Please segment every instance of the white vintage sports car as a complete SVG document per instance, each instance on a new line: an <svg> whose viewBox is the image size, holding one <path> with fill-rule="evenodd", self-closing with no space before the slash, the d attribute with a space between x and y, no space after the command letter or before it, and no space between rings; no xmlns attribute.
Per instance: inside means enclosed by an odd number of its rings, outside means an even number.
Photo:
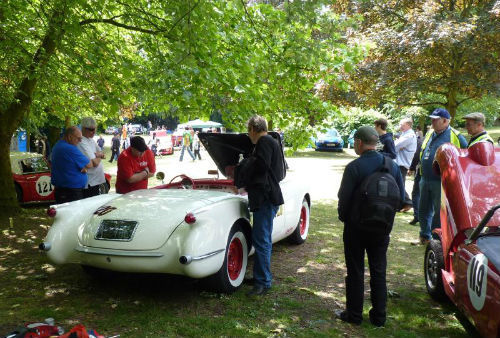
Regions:
<svg viewBox="0 0 500 338"><path fill-rule="evenodd" d="M247 267L248 255L253 253L251 242L252 218L247 205L247 196L239 194L231 179L208 178L194 179L180 174L167 184L150 189L140 190L121 195L115 194L101 195L78 201L52 206L47 212L56 218L40 248L45 251L50 261L56 264L79 264L88 270L103 269L128 272L177 274L197 278L206 278L211 288L221 292L233 292L242 284ZM280 183L285 201L275 218L272 236L273 243L285 238L296 244L304 243L308 234L311 198L303 182L295 182L288 177ZM253 148L247 134L218 134L202 133L198 136L222 173L226 173L226 168L236 165L241 155L248 156ZM278 134L272 133L275 138L279 139Z"/></svg>

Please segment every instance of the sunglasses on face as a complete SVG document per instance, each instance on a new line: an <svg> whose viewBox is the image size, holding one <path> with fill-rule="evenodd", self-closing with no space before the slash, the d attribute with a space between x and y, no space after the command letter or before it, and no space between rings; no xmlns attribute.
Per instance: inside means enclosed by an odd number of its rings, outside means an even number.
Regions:
<svg viewBox="0 0 500 338"><path fill-rule="evenodd" d="M86 128L88 127L84 128L89 131L95 131L95 128Z"/></svg>

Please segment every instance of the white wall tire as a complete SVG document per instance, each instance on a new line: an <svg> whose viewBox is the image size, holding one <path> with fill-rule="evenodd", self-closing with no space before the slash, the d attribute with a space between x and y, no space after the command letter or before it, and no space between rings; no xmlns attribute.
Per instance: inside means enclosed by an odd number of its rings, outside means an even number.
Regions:
<svg viewBox="0 0 500 338"><path fill-rule="evenodd" d="M217 273L207 278L209 288L216 292L229 293L235 292L242 284L244 279L248 263L248 255L249 249L248 242L241 225L236 224L233 227L228 237L223 265Z"/></svg>
<svg viewBox="0 0 500 338"><path fill-rule="evenodd" d="M308 203L306 199L304 198L301 205L299 219L297 226L293 233L288 238L291 243L296 244L300 244L304 243L307 238L309 229L310 221L310 208Z"/></svg>

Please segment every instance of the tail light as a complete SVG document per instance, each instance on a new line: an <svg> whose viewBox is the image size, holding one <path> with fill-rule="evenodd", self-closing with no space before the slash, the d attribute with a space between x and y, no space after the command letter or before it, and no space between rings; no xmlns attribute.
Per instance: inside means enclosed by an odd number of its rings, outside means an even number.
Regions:
<svg viewBox="0 0 500 338"><path fill-rule="evenodd" d="M184 221L188 224L192 224L196 222L196 218L193 213L187 213L184 219Z"/></svg>
<svg viewBox="0 0 500 338"><path fill-rule="evenodd" d="M57 212L55 208L51 207L47 209L47 215L50 217L55 217Z"/></svg>

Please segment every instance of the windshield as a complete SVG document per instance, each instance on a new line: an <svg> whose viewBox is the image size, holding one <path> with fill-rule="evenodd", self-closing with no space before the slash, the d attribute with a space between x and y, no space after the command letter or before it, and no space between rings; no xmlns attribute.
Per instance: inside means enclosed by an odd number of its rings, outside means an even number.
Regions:
<svg viewBox="0 0 500 338"><path fill-rule="evenodd" d="M32 157L34 158L29 158L21 160L20 162L23 174L45 172L49 171L49 168L47 163L43 157Z"/></svg>
<svg viewBox="0 0 500 338"><path fill-rule="evenodd" d="M325 137L329 138L338 137L339 135L337 131L338 130L333 129L329 129L331 130L328 130L324 133L320 134L320 137L326 138Z"/></svg>

